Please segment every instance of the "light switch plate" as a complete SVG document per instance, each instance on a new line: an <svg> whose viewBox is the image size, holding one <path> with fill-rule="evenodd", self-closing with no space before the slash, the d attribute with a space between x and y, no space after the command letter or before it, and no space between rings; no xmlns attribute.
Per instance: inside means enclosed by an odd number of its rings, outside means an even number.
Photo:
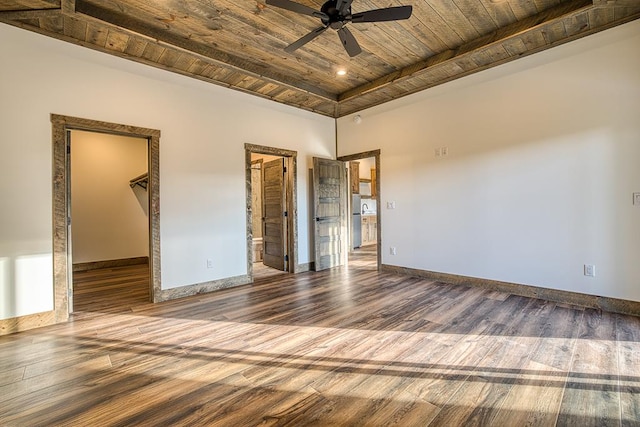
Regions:
<svg viewBox="0 0 640 427"><path fill-rule="evenodd" d="M640 206L640 192L636 192L638 193L633 193L633 205L638 206Z"/></svg>
<svg viewBox="0 0 640 427"><path fill-rule="evenodd" d="M595 277L595 265L587 264L585 264L584 267L584 275L590 277Z"/></svg>

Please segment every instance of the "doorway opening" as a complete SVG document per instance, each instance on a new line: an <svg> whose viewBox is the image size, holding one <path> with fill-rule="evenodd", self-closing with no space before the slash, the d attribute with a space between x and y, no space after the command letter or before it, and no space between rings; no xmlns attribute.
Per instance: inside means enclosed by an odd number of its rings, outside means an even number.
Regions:
<svg viewBox="0 0 640 427"><path fill-rule="evenodd" d="M146 204L147 210L148 277L148 300L157 302L161 290L160 273L159 189L159 145L160 131L156 130L79 118L52 114L53 172L53 235L54 291L55 295L54 310L56 322L66 321L74 308L73 296L72 209L71 175L72 139L71 135L73 131L84 131L92 133L122 136L130 138L140 138L146 141L146 189L148 196ZM142 180L141 176L128 178L124 183L128 188L138 178Z"/></svg>
<svg viewBox="0 0 640 427"><path fill-rule="evenodd" d="M149 272L148 157L148 140L144 138L92 132L72 129L68 133L71 178L70 183L71 226L72 280L73 285L72 312L78 312L127 310L133 307L150 301Z"/></svg>
<svg viewBox="0 0 640 427"><path fill-rule="evenodd" d="M296 188L297 177L296 175L297 153L293 151L249 144L245 144L247 181L247 270L250 280L271 276L285 272L295 273L297 266L297 238L295 230L297 229Z"/></svg>
<svg viewBox="0 0 640 427"><path fill-rule="evenodd" d="M370 266L380 270L381 263L381 209L379 201L380 187L380 149L337 158L347 163L349 175L349 232L350 236L349 257L349 264L364 267Z"/></svg>

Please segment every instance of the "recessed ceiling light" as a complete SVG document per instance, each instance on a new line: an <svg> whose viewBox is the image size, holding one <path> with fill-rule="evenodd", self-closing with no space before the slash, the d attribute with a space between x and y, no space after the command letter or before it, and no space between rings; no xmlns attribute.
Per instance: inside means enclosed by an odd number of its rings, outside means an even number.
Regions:
<svg viewBox="0 0 640 427"><path fill-rule="evenodd" d="M341 69L337 70L336 74L339 76L345 76L347 73L348 72L344 69Z"/></svg>

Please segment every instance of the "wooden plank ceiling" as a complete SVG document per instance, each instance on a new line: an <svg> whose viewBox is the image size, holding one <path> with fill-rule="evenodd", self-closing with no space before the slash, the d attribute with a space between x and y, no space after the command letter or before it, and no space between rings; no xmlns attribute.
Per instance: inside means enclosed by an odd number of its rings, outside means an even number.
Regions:
<svg viewBox="0 0 640 427"><path fill-rule="evenodd" d="M413 5L413 16L405 21L349 24L350 28L364 51L359 55L350 59L334 31L330 30L291 54L284 52L283 48L320 25L319 19L294 13L268 5L262 0L3 0L0 4L0 21L8 24L97 50L332 117L339 117L555 46L636 19L640 17L640 0L353 0L353 13L372 9L403 5ZM319 10L323 0L298 0L298 2ZM339 68L348 71L344 77L336 74Z"/></svg>

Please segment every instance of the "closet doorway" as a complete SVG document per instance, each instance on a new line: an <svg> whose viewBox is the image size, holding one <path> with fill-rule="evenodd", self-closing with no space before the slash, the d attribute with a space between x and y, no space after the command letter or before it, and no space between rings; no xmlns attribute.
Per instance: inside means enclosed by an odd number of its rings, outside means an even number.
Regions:
<svg viewBox="0 0 640 427"><path fill-rule="evenodd" d="M70 151L71 239L73 286L73 312L127 309L150 301L149 278L149 200L147 191L148 185L148 140L144 138L78 130L71 130L68 135Z"/></svg>
<svg viewBox="0 0 640 427"><path fill-rule="evenodd" d="M146 188L148 264L146 278L148 289L146 300L155 302L159 301L161 292L160 269L160 250L159 151L160 131L141 127L52 114L53 174L53 238L54 290L55 294L54 313L56 323L68 320L70 312L74 312L73 265L72 207L73 203L71 168L71 159L73 152L72 131L82 131L92 133L114 135L143 139L146 143L147 167ZM126 176L123 183L128 192L134 191L131 186L140 176ZM144 202L138 201L138 208L143 209Z"/></svg>

